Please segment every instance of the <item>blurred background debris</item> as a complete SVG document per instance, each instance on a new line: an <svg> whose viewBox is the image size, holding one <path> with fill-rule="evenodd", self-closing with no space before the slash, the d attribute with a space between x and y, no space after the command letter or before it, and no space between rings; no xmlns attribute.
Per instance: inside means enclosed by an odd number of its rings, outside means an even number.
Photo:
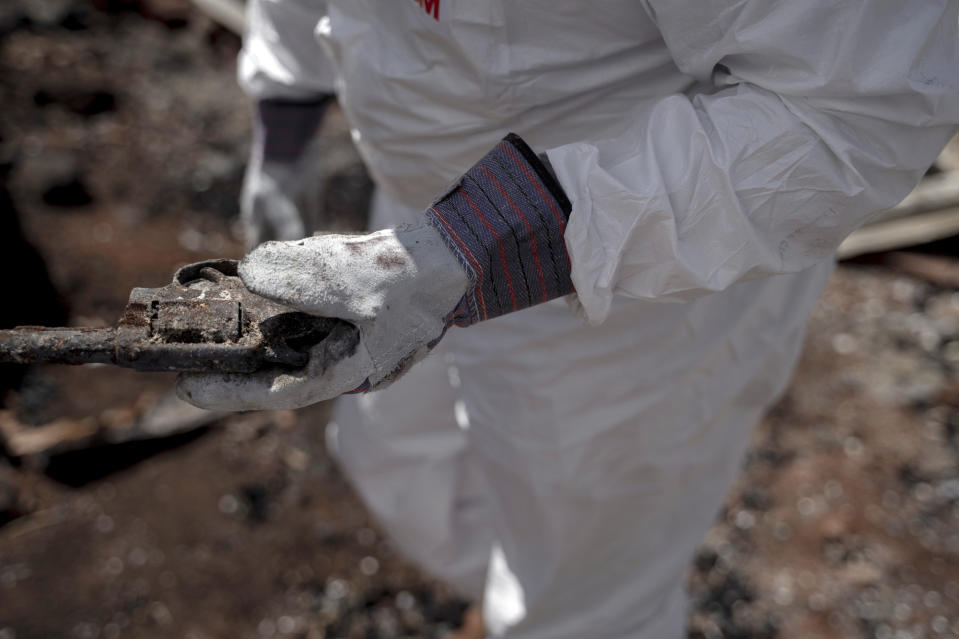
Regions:
<svg viewBox="0 0 959 639"><path fill-rule="evenodd" d="M440 638L457 624L467 604L399 558L342 480L326 451L322 431L330 407L233 415L203 414L170 398L171 376L104 367L48 367L0 369L0 639L67 638ZM741 475L690 569L691 638L794 639L959 637L959 267L953 195L955 147L941 157L926 186L886 219L882 237L853 240L813 318L800 367L786 395L759 427ZM131 287L166 285L178 265L211 256L238 257L242 245L234 230L249 133L249 106L234 82L238 36L185 0L7 0L0 5L0 259L5 278L0 327L27 324L108 326L120 315ZM352 147L343 117L333 110L313 151L329 178L308 195L314 207L343 214L346 228L361 226L371 184ZM922 222L935 233L917 232L916 214L939 216Z"/></svg>

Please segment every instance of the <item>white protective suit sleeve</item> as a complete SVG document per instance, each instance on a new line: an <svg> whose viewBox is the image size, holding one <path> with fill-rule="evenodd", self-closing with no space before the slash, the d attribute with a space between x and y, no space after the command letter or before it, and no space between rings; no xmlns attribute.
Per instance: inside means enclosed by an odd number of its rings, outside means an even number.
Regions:
<svg viewBox="0 0 959 639"><path fill-rule="evenodd" d="M319 95L334 93L334 72L324 50L316 38L315 30L327 11L327 0L249 0L247 7L247 29L238 62L238 77L241 87L253 99L311 100Z"/></svg>
<svg viewBox="0 0 959 639"><path fill-rule="evenodd" d="M685 301L758 277L800 271L832 257L840 242L872 213L897 203L916 183L951 136L959 119L959 58L957 54L957 2L934 0L917 4L891 0L776 0L645 0L644 6L658 26L678 68L712 89L667 97L636 108L627 134L613 140L577 143L548 150L549 158L574 207L565 236L579 301L590 323L602 322L615 294L656 301Z"/></svg>

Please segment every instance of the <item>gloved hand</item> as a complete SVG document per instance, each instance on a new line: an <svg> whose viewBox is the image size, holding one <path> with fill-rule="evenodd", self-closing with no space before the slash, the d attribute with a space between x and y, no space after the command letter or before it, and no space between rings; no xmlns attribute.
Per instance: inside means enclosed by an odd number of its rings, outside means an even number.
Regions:
<svg viewBox="0 0 959 639"><path fill-rule="evenodd" d="M250 159L246 170L240 202L241 217L247 248L251 249L265 241L298 239L310 235L314 230L296 203L306 183L317 179L302 163L304 151L313 137L333 96L322 96L314 100L299 102L264 100L257 103Z"/></svg>
<svg viewBox="0 0 959 639"><path fill-rule="evenodd" d="M338 317L351 323L356 330L333 333L311 352L310 362L304 369L293 371L270 370L250 375L183 375L178 381L178 392L183 399L205 408L231 410L299 407L353 390L364 390L389 383L424 356L445 332L447 316L466 292L470 281L436 229L425 223L412 227L390 229L366 235L324 235L291 242L267 242L256 249L240 262L239 273L249 290L271 299L282 300L301 311L327 317Z"/></svg>
<svg viewBox="0 0 959 639"><path fill-rule="evenodd" d="M251 160L245 173L240 202L241 218L246 249L252 249L265 241L295 239L307 236L306 226L296 203L297 196L301 192L304 174L293 165L269 162Z"/></svg>
<svg viewBox="0 0 959 639"><path fill-rule="evenodd" d="M392 382L428 353L452 324L465 326L572 292L563 234L570 205L554 177L522 140L512 134L466 173L455 186L427 211L421 224L362 235L324 235L296 241L265 243L240 262L239 275L250 290L308 313L347 320L353 328L335 332L311 350L309 365L295 372L276 369L250 374L182 375L178 381L178 394L185 400L204 408L223 410L299 407L348 392L374 390Z"/></svg>

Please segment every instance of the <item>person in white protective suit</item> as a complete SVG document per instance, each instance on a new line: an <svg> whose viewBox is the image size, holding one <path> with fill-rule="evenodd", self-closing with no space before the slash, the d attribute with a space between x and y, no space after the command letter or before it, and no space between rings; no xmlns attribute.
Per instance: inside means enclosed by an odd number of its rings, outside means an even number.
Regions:
<svg viewBox="0 0 959 639"><path fill-rule="evenodd" d="M784 387L796 361L808 316L825 283L839 243L872 213L896 203L912 189L959 123L958 2L730 0L328 0L253 0L240 69L243 85L258 101L307 110L335 92L377 186L371 234L264 243L243 260L240 272L250 289L313 313L347 319L354 327L315 348L307 370L180 378L180 395L202 406L235 409L300 406L357 390L339 401L329 437L343 468L377 517L409 556L480 603L489 635L521 639L666 639L685 635L684 572L739 466L753 425ZM289 117L272 115L261 109L260 152L271 137L299 139ZM270 178L258 182L253 166L250 187L269 203ZM295 149L275 164L292 172Z"/></svg>

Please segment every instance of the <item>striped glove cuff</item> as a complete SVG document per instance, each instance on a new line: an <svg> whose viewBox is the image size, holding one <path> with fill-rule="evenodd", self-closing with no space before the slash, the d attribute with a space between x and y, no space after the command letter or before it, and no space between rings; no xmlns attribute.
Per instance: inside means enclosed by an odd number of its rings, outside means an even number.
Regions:
<svg viewBox="0 0 959 639"><path fill-rule="evenodd" d="M437 201L427 212L427 219L440 233L469 276L472 287L447 319L448 324L464 326L541 303L571 293L570 264L564 241L565 228L571 209L570 203L558 182L545 165L519 136L511 133L462 177L454 188Z"/></svg>

